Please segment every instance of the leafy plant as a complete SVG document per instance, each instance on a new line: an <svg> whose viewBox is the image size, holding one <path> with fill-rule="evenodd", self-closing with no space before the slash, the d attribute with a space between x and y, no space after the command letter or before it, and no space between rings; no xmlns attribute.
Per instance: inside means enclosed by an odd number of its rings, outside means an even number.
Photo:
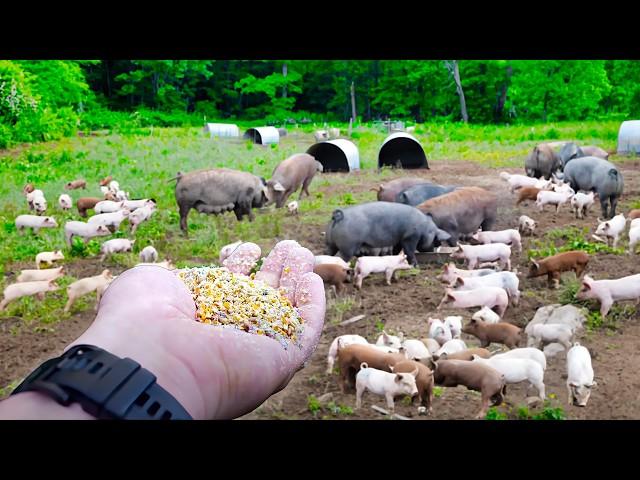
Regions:
<svg viewBox="0 0 640 480"><path fill-rule="evenodd" d="M506 413L501 412L495 407L490 407L485 417L486 420L507 420L507 416Z"/></svg>
<svg viewBox="0 0 640 480"><path fill-rule="evenodd" d="M314 417L320 412L322 407L321 404L317 398L313 395L309 395L307 399L307 404L308 410L312 413Z"/></svg>

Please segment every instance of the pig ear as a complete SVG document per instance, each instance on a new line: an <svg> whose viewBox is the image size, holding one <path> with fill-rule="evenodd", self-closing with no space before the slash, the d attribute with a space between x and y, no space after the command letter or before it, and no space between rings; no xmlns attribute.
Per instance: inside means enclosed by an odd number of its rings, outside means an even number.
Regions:
<svg viewBox="0 0 640 480"><path fill-rule="evenodd" d="M276 182L273 186L274 190L282 192L286 191L285 190L285 189L280 182Z"/></svg>
<svg viewBox="0 0 640 480"><path fill-rule="evenodd" d="M582 286L585 290L590 290L591 288L590 284L588 283L584 280L583 279Z"/></svg>
<svg viewBox="0 0 640 480"><path fill-rule="evenodd" d="M412 377L416 378L418 376L419 372L419 368L416 368L415 370L410 373L414 376Z"/></svg>
<svg viewBox="0 0 640 480"><path fill-rule="evenodd" d="M399 374L396 374L395 378L395 382L400 382L402 379L402 375L398 373Z"/></svg>
<svg viewBox="0 0 640 480"><path fill-rule="evenodd" d="M455 298L451 293L447 292L446 295L447 298L453 301L455 300Z"/></svg>
<svg viewBox="0 0 640 480"><path fill-rule="evenodd" d="M391 372L394 372L394 366L390 365L388 365L388 369L389 368Z"/></svg>
<svg viewBox="0 0 640 480"><path fill-rule="evenodd" d="M456 282L455 280L455 285L461 286L465 283L462 277L457 277Z"/></svg>
<svg viewBox="0 0 640 480"><path fill-rule="evenodd" d="M540 267L539 263L532 259L533 260L531 260L533 264L534 264L536 268L539 268Z"/></svg>
<svg viewBox="0 0 640 480"><path fill-rule="evenodd" d="M473 354L472 357L473 360L476 360L480 358L480 356L476 354Z"/></svg>

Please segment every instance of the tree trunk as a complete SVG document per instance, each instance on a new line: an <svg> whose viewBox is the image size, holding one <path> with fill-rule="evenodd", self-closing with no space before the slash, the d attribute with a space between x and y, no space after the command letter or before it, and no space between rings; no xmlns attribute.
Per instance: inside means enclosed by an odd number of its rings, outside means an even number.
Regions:
<svg viewBox="0 0 640 480"><path fill-rule="evenodd" d="M356 113L355 91L354 83L352 80L351 87L351 97L352 117L353 121L355 122L357 118Z"/></svg>
<svg viewBox="0 0 640 480"><path fill-rule="evenodd" d="M507 94L511 76L512 76L512 68L510 64L506 68L506 77L505 82L503 85L502 90L495 108L494 113L494 121L499 122L503 116L504 106L506 102Z"/></svg>
<svg viewBox="0 0 640 480"><path fill-rule="evenodd" d="M466 107L466 103L463 90L461 83L459 72L459 68L457 60L447 61L446 60L445 64L450 73L453 77L454 81L456 85L456 89L460 100L461 115L464 122L468 124L468 115Z"/></svg>
<svg viewBox="0 0 640 480"><path fill-rule="evenodd" d="M109 62L108 60L104 60L104 61L106 72L107 93L107 96L110 100L112 96L111 83L109 66Z"/></svg>
<svg viewBox="0 0 640 480"><path fill-rule="evenodd" d="M287 65L288 64L284 63L282 69L282 73L284 78L286 79L287 75ZM287 98L287 84L285 83L283 87L283 92L282 96L283 98Z"/></svg>

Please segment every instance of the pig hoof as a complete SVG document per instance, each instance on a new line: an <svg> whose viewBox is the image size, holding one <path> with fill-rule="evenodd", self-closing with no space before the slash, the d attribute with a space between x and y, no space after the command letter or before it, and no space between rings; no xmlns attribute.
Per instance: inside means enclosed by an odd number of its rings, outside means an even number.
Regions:
<svg viewBox="0 0 640 480"><path fill-rule="evenodd" d="M418 407L418 414L421 415L425 415L427 414L427 410L426 407L420 406L422 407Z"/></svg>

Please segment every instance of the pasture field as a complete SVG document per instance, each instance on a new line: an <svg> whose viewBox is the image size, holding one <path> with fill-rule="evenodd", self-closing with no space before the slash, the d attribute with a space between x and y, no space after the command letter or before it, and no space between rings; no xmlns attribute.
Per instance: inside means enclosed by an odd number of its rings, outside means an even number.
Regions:
<svg viewBox="0 0 640 480"><path fill-rule="evenodd" d="M586 241L595 230L598 207L585 220L576 220L567 208L539 214L533 205L514 206L514 198L497 175L500 170L522 173L523 159L537 142L551 140L573 140L615 151L618 122L585 123L505 127L444 124L418 125L415 133L425 149L431 170L377 170L377 151L387 134L370 126L355 128L352 140L360 149L361 171L317 175L310 187L311 197L301 200L299 216L288 216L285 209L266 208L256 212L255 222L237 222L232 212L218 217L189 213L189 238L180 233L172 179L179 172L215 167L236 168L269 178L275 164L294 153L303 152L313 143L312 127L291 128L278 146L258 146L241 140L211 139L198 128L138 129L23 146L0 154L0 289L13 282L21 269L34 268L34 257L39 251L63 249L68 276L57 282L63 287L79 278L94 275L109 267L115 275L138 263L138 251L150 244L179 267L216 263L221 246L239 239L256 242L267 253L277 241L291 237L317 254L324 253L323 229L335 208L376 200L372 188L384 181L403 176L420 176L444 184L475 185L493 190L499 197L498 229L516 226L518 215L527 214L540 222L538 236L523 241L523 253L512 257L513 266L526 272L529 250L546 251L582 236ZM354 412L355 394L341 395L336 375L324 375L326 352L334 336L355 332L373 341L381 329L418 338L426 335L425 320L434 315L444 289L434 279L440 268L434 265L398 273L400 282L389 287L378 274L367 278L360 293L350 285L338 300L329 292L324 334L308 366L297 374L289 385L245 418L384 418L369 407L373 404L383 405L381 399L367 393L362 410ZM526 406L525 386L510 387L507 404L492 412L494 417L523 418L536 414L550 418L637 418L640 405L638 397L640 358L635 346L640 338L639 314L631 302L617 304L606 323L593 314L579 340L591 350L598 386L585 410L566 405L565 355L552 358L545 378L549 399L546 405ZM78 240L71 249L65 246L62 228L41 230L39 235L16 232L13 221L17 215L29 212L21 188L29 181L44 191L49 204L47 212L62 226L66 220L80 219L74 203L81 196L101 196L97 181L110 174L132 198L155 197L159 206L153 217L138 228L133 254L117 254L101 263L97 252L106 238L131 237L127 221L115 235L90 241L86 247ZM62 311L67 296L63 288L47 295L42 303L31 297L12 302L0 316L0 398L9 394L23 376L45 359L57 354L89 325L94 316L95 293L78 300L68 314ZM543 279L523 279L521 306L507 309L506 320L522 326L531 319L539 306L570 301L577 285L573 274L566 274L559 291L548 290ZM433 415L419 419L473 418L479 404L479 395L460 387L453 389L438 389ZM596 278L613 278L639 272L640 260L625 253L600 251L594 255L587 272ZM620 164L625 180L625 193L618 206L623 213L640 201L640 164L636 159L612 156L611 161ZM87 190L70 191L75 208L64 214L56 203L65 183L78 178L87 179ZM337 326L337 322L362 313L367 317L348 328ZM397 412L417 419L416 408L397 401ZM443 310L440 315L463 314L467 320L470 311ZM468 336L467 345L479 343Z"/></svg>

